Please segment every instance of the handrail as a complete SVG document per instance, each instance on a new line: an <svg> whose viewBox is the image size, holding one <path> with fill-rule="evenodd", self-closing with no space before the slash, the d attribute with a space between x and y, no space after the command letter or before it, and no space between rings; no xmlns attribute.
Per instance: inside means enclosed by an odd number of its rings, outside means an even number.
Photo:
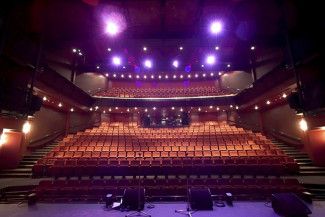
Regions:
<svg viewBox="0 0 325 217"><path fill-rule="evenodd" d="M64 130L58 130L56 131L55 131L49 134L47 134L44 136L38 139L34 140L30 140L30 144L37 143L56 134L64 133Z"/></svg>
<svg viewBox="0 0 325 217"><path fill-rule="evenodd" d="M58 137L65 134L65 129L61 130L58 130L44 136L40 138L35 140L31 140L28 146L29 149L37 148L40 147L49 142L52 141ZM70 127L69 132L73 131L74 129L79 128L81 127L82 129L83 130L92 126L98 123L97 121L96 123L84 124L77 125L72 127ZM85 127L82 127L83 126Z"/></svg>
<svg viewBox="0 0 325 217"><path fill-rule="evenodd" d="M258 125L251 125L240 122L236 122L231 120L228 120L228 122L231 122L241 127L254 131L261 131L259 130L257 129L261 127Z"/></svg>
<svg viewBox="0 0 325 217"><path fill-rule="evenodd" d="M274 129L272 129L272 133L282 136L288 139L294 140L298 142L301 142L302 139L298 137L292 136L287 134L282 131L278 131Z"/></svg>
<svg viewBox="0 0 325 217"><path fill-rule="evenodd" d="M265 133L269 134L274 137L287 143L291 143L297 145L301 145L302 143L302 139L298 137L292 136L285 133L286 132L275 130L274 127L271 131L267 131L266 129ZM246 128L255 131L259 131L257 130L252 128L250 125L238 122L232 121L233 120L228 120L228 122L231 122L235 124L244 128Z"/></svg>

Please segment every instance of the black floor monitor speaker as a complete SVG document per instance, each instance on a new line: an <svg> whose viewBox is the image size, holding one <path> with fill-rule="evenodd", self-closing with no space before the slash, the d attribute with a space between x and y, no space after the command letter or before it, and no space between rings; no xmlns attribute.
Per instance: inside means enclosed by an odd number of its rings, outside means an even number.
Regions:
<svg viewBox="0 0 325 217"><path fill-rule="evenodd" d="M145 189L141 187L139 192L139 189L128 189L128 188L124 190L123 198L122 199L121 208L129 210L143 210L144 208L144 204L145 196L144 198L145 193ZM140 192L140 197L139 198L139 194ZM140 198L140 202L139 200Z"/></svg>
<svg viewBox="0 0 325 217"><path fill-rule="evenodd" d="M193 210L212 210L213 208L213 203L210 190L209 188L190 188L189 191L189 199L192 211Z"/></svg>
<svg viewBox="0 0 325 217"><path fill-rule="evenodd" d="M305 217L309 215L307 214L311 214L311 211L305 203L296 195L292 193L278 193L272 195L272 207L276 213L282 216L289 217Z"/></svg>

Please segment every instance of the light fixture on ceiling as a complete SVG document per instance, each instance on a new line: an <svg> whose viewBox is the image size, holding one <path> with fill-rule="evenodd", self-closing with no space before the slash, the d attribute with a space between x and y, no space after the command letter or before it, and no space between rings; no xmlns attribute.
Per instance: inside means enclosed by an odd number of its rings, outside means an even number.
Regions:
<svg viewBox="0 0 325 217"><path fill-rule="evenodd" d="M223 26L221 22L219 21L213 21L210 25L210 31L211 33L216 35L221 33L222 31Z"/></svg>

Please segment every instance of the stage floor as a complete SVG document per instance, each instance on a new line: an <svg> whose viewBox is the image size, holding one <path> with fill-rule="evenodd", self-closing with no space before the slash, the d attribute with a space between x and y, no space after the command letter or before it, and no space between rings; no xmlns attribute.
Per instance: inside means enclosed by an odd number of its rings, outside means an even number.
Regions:
<svg viewBox="0 0 325 217"><path fill-rule="evenodd" d="M122 217L131 212L124 212L106 209L104 204L89 204L73 203L59 204L37 203L35 206L29 207L25 204L20 205L14 204L0 204L0 216L13 217L90 217ZM265 205L265 202L257 202L235 201L233 207L228 206L221 208L215 206L213 211L198 211L192 215L195 217L274 217L279 216L274 213L273 209ZM186 203L181 202L164 203L160 202L158 203L153 203L155 207L151 209L147 208L144 210L153 217L168 217L185 216L180 214L175 213L175 209L182 209L186 208ZM310 207L314 213L309 216L311 217L321 217L325 216L325 201L314 201L313 205Z"/></svg>

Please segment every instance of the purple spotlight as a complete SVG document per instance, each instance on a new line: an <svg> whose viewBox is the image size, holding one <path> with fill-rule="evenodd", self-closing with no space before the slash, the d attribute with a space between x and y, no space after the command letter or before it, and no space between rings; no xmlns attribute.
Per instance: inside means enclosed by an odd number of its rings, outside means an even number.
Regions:
<svg viewBox="0 0 325 217"><path fill-rule="evenodd" d="M212 34L219 34L222 30L223 25L222 24L220 21L215 21L211 23L210 26L210 30Z"/></svg>
<svg viewBox="0 0 325 217"><path fill-rule="evenodd" d="M211 65L215 64L216 60L215 56L211 55L209 55L208 57L207 55L206 62L207 64Z"/></svg>
<svg viewBox="0 0 325 217"><path fill-rule="evenodd" d="M119 31L118 25L114 22L112 21L109 21L106 23L105 32L108 33L108 34L113 36L116 35Z"/></svg>
<svg viewBox="0 0 325 217"><path fill-rule="evenodd" d="M112 58L112 63L117 66L121 65L121 58L116 56Z"/></svg>
<svg viewBox="0 0 325 217"><path fill-rule="evenodd" d="M125 30L127 26L126 23L126 21L122 13L120 13L118 9L113 7L109 7L107 8L103 8L102 10L101 16L103 21L104 27L104 32L110 36L115 36Z"/></svg>
<svg viewBox="0 0 325 217"><path fill-rule="evenodd" d="M172 64L175 68L178 68L179 64L178 60L174 60Z"/></svg>
<svg viewBox="0 0 325 217"><path fill-rule="evenodd" d="M147 68L152 68L152 61L150 60L145 60L144 62L144 66Z"/></svg>

